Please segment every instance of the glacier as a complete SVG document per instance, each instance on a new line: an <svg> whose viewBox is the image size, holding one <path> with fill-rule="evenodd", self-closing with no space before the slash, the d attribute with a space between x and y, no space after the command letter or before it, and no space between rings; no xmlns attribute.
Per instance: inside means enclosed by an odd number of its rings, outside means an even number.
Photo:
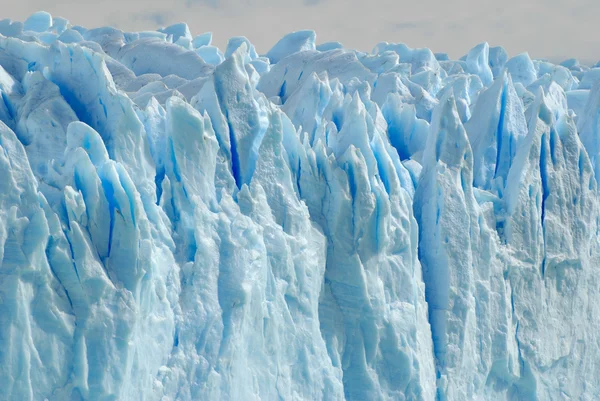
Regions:
<svg viewBox="0 0 600 401"><path fill-rule="evenodd" d="M184 22L148 32L126 32L110 27L88 29L39 11L23 22L0 20L0 400L184 400L440 400L600 400L600 91L600 65L590 68L570 59L558 65L523 54L510 57L503 48L480 43L459 60L399 43L378 43L370 54L350 49L337 42L318 44L315 31L291 32L262 56L246 37L233 37L224 51L213 45L211 32L194 36Z"/></svg>

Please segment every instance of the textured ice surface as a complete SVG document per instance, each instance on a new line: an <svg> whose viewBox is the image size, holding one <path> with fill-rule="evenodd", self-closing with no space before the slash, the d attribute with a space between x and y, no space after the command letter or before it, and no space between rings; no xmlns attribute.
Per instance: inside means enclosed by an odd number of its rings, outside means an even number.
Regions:
<svg viewBox="0 0 600 401"><path fill-rule="evenodd" d="M347 49L338 41L318 45L314 31L291 32L262 56L245 37L233 37L224 51L211 45L212 33L194 36L184 23L149 32L125 32L107 27L88 30L40 11L23 22L0 21L0 400L423 400L600 400L600 215L597 177L600 173L600 69L581 66L575 59L556 65L521 54L510 58L504 49L480 43L459 60L402 44L380 43L370 55Z"/></svg>

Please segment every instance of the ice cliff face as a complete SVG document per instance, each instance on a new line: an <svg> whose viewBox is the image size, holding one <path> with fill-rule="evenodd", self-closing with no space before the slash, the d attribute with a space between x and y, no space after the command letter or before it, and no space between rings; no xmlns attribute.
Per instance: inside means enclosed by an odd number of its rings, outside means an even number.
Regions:
<svg viewBox="0 0 600 401"><path fill-rule="evenodd" d="M86 29L39 12L24 22L0 21L0 400L595 400L600 398L600 233L598 178L600 171L600 72L570 61L558 66L522 54L510 59L503 49L480 44L459 61L401 44L380 43L371 55L347 49L337 42L317 46L314 31L292 32L262 57L244 37L233 38L224 52L211 45L211 34L193 37L184 23L151 32L126 33L112 28Z"/></svg>

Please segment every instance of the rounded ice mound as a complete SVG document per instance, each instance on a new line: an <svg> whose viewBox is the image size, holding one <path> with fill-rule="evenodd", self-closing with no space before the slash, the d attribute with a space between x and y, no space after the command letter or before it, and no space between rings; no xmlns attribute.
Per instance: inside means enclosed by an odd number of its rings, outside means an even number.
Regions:
<svg viewBox="0 0 600 401"><path fill-rule="evenodd" d="M192 36L189 29L188 25L185 23L178 23L169 26L165 28L159 29L159 31L168 35L172 35L173 43L177 42L182 37L187 39L192 40Z"/></svg>
<svg viewBox="0 0 600 401"><path fill-rule="evenodd" d="M212 32L206 32L206 33L196 36L192 41L192 46L196 49L201 48L199 47L207 46L211 45L212 41Z"/></svg>
<svg viewBox="0 0 600 401"><path fill-rule="evenodd" d="M53 22L52 17L48 12L43 11L39 11L31 15L24 23L24 30L29 31L40 32L44 32L48 30L52 26Z"/></svg>
<svg viewBox="0 0 600 401"><path fill-rule="evenodd" d="M527 53L522 53L510 59L506 62L505 67L511 75L514 82L523 84L526 87L532 83L536 80L537 76L534 65L531 59Z"/></svg>
<svg viewBox="0 0 600 401"><path fill-rule="evenodd" d="M323 52L338 49L344 49L343 44L337 41L333 41L331 42L326 42L320 45L316 45L316 50L319 51Z"/></svg>
<svg viewBox="0 0 600 401"><path fill-rule="evenodd" d="M505 49L500 46L496 46L498 47L493 47L489 48L489 62L494 78L496 78L502 71L508 59L508 55Z"/></svg>
<svg viewBox="0 0 600 401"><path fill-rule="evenodd" d="M243 43L246 47L246 53L248 57L248 61L257 59L258 55L253 44L244 36L236 36L238 37L233 37L229 39L225 53L225 58L229 58Z"/></svg>
<svg viewBox="0 0 600 401"><path fill-rule="evenodd" d="M196 53L207 63L213 65L218 65L224 61L224 56L217 47L208 45L209 46L203 46L197 49L196 48Z"/></svg>
<svg viewBox="0 0 600 401"><path fill-rule="evenodd" d="M270 51L266 55L272 64L279 62L282 59L290 55L301 51L310 50L315 50L316 34L314 30L303 30L290 33L286 35L276 43Z"/></svg>
<svg viewBox="0 0 600 401"><path fill-rule="evenodd" d="M593 68L583 74L581 81L579 85L578 89L592 89L592 88L596 82L600 81L600 68Z"/></svg>
<svg viewBox="0 0 600 401"><path fill-rule="evenodd" d="M88 125L79 121L74 121L67 126L67 152L72 151L79 147L83 148L88 154L92 163L97 166L99 166L109 159L108 153L101 137L95 130Z"/></svg>
<svg viewBox="0 0 600 401"><path fill-rule="evenodd" d="M469 72L480 77L484 85L489 86L493 80L493 75L489 63L489 46L487 42L478 45L469 52L466 57L466 64Z"/></svg>

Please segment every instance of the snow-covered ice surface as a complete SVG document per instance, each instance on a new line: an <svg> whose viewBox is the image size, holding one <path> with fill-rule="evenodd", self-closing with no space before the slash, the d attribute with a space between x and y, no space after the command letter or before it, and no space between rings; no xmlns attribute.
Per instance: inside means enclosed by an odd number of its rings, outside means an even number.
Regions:
<svg viewBox="0 0 600 401"><path fill-rule="evenodd" d="M193 36L185 23L150 32L125 32L112 28L86 29L40 11L22 23L0 20L0 400L240 400L600 400L600 194L600 69L582 66L570 59L559 66L521 54L510 58L502 48L480 44L459 60L402 44L380 43L370 55L351 50L336 42L317 45L314 31L292 32L262 56L245 37L232 38L224 52L211 44L211 33Z"/></svg>

